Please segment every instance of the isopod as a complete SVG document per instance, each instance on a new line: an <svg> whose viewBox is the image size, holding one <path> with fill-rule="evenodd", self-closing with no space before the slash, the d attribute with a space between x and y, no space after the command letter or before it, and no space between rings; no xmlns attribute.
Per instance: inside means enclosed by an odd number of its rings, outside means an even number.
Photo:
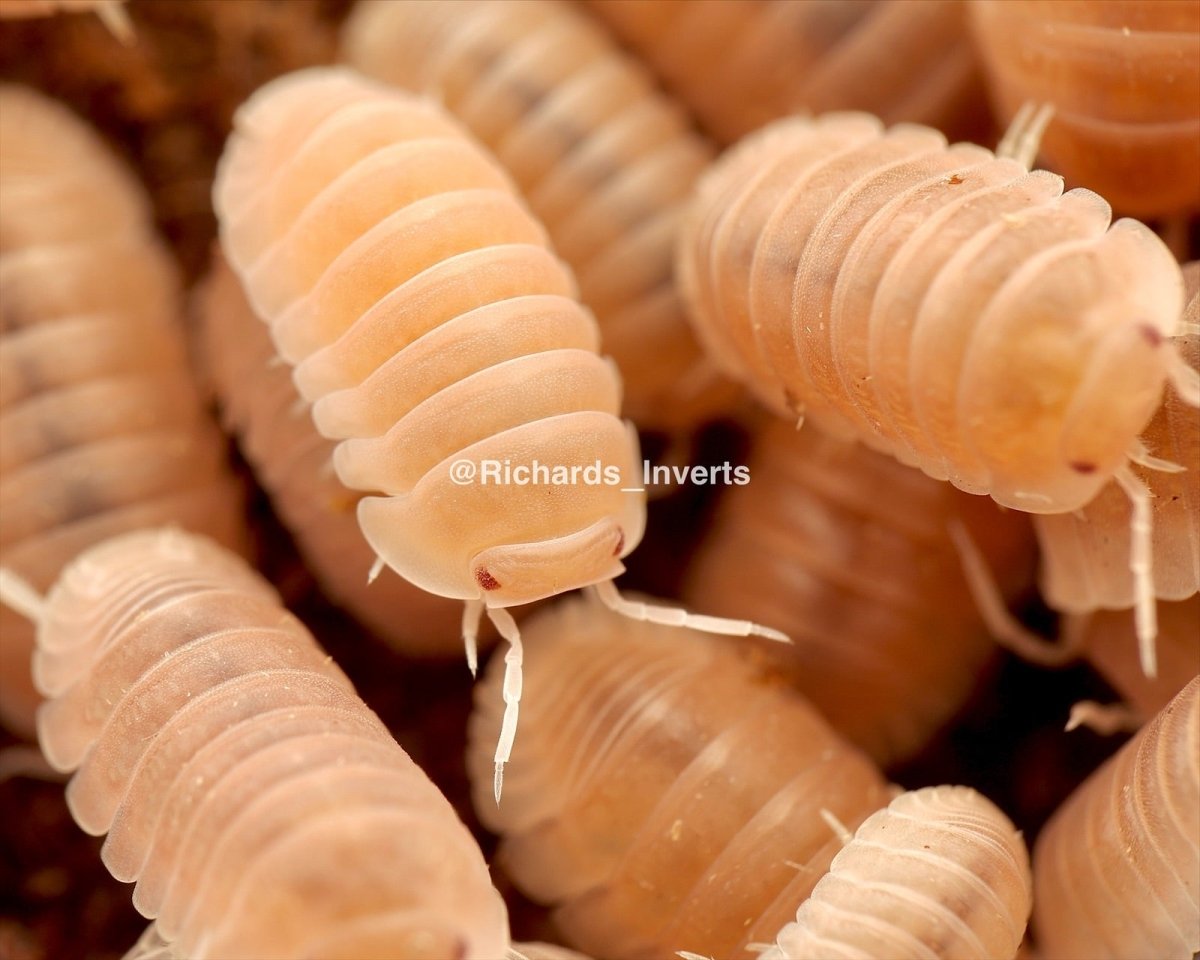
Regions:
<svg viewBox="0 0 1200 960"><path fill-rule="evenodd" d="M1185 212L1200 207L1200 43L1200 9L1193 0L1090 0L976 0L968 5L972 30L999 114L1008 119L1027 101L1052 102L1056 114L1045 135L1042 151L1049 166L1075 184L1099 191L1118 209L1145 217Z"/></svg>
<svg viewBox="0 0 1200 960"><path fill-rule="evenodd" d="M828 438L809 428L797 433L789 423L774 420L757 437L748 462L752 483L730 489L720 502L710 535L701 543L683 595L718 614L752 609L757 619L788 634L794 645L763 645L800 692L817 707L836 730L884 765L910 756L966 701L995 647L967 589L947 527L954 521L967 523L994 569L1004 571L1009 597L1032 587L1034 568L1033 536L1026 518L1015 512L1006 515L986 499L971 497L861 445Z"/></svg>
<svg viewBox="0 0 1200 960"><path fill-rule="evenodd" d="M741 634L780 635L744 621L723 621L624 601L611 583L644 531L645 515L636 433L618 418L621 390L615 367L598 356L596 322L576 299L572 275L550 250L543 229L524 208L506 174L446 113L433 103L337 69L315 69L288 75L260 89L240 110L213 189L224 249L257 313L266 320L322 435L338 440L333 465L346 487L380 494L359 500L357 520L379 561L427 592L466 601L464 632L473 670L476 629L484 610L507 642L506 720L496 750L496 799L517 724L522 652L516 624L506 609L591 584L608 605L629 615ZM509 463L553 466L581 478L588 467L604 472L603 483L502 483L497 468ZM486 464L498 465L490 483Z"/></svg>
<svg viewBox="0 0 1200 960"><path fill-rule="evenodd" d="M225 422L239 438L241 448L306 561L330 597L394 647L410 655L445 654L461 648L459 604L418 589L400 577L390 577L369 585L367 576L375 557L359 531L354 509L361 496L346 489L329 468L335 445L316 432L306 406L300 403L287 366L278 363L266 326L252 312L237 279L218 254L197 302L207 366L222 407Z"/></svg>
<svg viewBox="0 0 1200 960"><path fill-rule="evenodd" d="M641 54L721 142L730 143L767 122L795 112L859 109L877 114L889 122L918 121L946 130L975 126L982 87L964 22L963 5L955 0L888 0L872 3L848 3L841 0L768 0L756 4L735 0L590 0L589 8Z"/></svg>
<svg viewBox="0 0 1200 960"><path fill-rule="evenodd" d="M985 797L968 787L940 786L901 794L885 809L872 814L833 860L829 870L799 909L795 921L782 928L773 947L759 955L765 960L833 960L874 957L892 960L942 958L969 960L1013 960L1021 943L1032 905L1029 859L1023 838L1004 814Z"/></svg>
<svg viewBox="0 0 1200 960"><path fill-rule="evenodd" d="M1091 959L1156 957L1189 960L1200 948L1200 677L1196 677L1124 747L1072 794L1043 830L1034 846L1034 932L1042 955Z"/></svg>
<svg viewBox="0 0 1200 960"><path fill-rule="evenodd" d="M759 669L734 646L720 639L619 617L591 597L566 599L523 624L529 648L522 733L512 757L503 805L492 804L490 746L501 721L495 693L503 674L494 661L476 694L467 755L477 813L501 838L497 860L530 898L554 906L554 918L568 943L596 957L665 957L681 950L718 958L750 957L749 944L772 940L828 867L840 844L830 822L852 828L888 801L888 786L870 760L837 736L802 697Z"/></svg>
<svg viewBox="0 0 1200 960"><path fill-rule="evenodd" d="M674 239L693 183L711 159L712 147L691 131L684 113L659 91L641 66L620 52L604 31L565 2L486 0L453 3L452 2L358 3L343 33L343 53L348 62L368 75L439 99L507 168L556 248L578 278L581 300L596 314L604 351L616 361L624 383L624 413L644 428L682 431L734 402L733 387L716 375L694 340L673 280Z"/></svg>
<svg viewBox="0 0 1200 960"><path fill-rule="evenodd" d="M76 770L66 792L76 822L90 834L108 833L101 855L115 878L137 882L133 901L166 943L188 958L330 957L495 958L508 944L506 910L476 843L444 797L398 745L307 630L282 607L272 588L237 557L205 539L170 529L129 533L88 549L69 565L45 599L6 575L2 596L35 618L38 628L37 677L47 700L38 715L42 751L57 770Z"/></svg>
<svg viewBox="0 0 1200 960"><path fill-rule="evenodd" d="M835 436L859 440L971 493L988 494L1001 505L1041 515L1080 509L1114 478L1132 502L1132 560L1144 667L1153 673L1154 597L1149 556L1150 497L1128 462L1150 463L1136 439L1159 405L1167 380L1192 407L1200 402L1200 376L1186 364L1171 339L1179 330L1184 288L1178 266L1162 242L1144 225L1128 219L1110 225L1109 204L1088 190L1062 191L1062 178L969 144L948 145L940 132L909 124L889 129L863 113L781 121L742 142L702 178L698 198L681 234L678 271L692 317L711 356L781 414L806 417Z"/></svg>
<svg viewBox="0 0 1200 960"><path fill-rule="evenodd" d="M224 460L224 444L202 408L186 364L176 276L165 247L153 233L146 195L90 129L64 108L30 89L0 85L0 455L0 563L46 590L64 564L85 547L113 535L147 525L181 524L234 546L243 536L240 496ZM29 678L33 633L24 619L0 608L0 713L16 730L31 731L37 697Z"/></svg>

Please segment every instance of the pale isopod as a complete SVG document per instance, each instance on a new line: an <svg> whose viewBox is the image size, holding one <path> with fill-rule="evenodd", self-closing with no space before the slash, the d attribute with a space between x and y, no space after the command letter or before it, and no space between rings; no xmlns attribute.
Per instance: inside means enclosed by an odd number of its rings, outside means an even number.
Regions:
<svg viewBox="0 0 1200 960"><path fill-rule="evenodd" d="M1034 933L1041 953L1048 957L1097 959L1157 957L1190 960L1200 947L1200 677L1194 679L1151 722L1072 794L1040 834L1034 849Z"/></svg>
<svg viewBox="0 0 1200 960"><path fill-rule="evenodd" d="M46 757L59 770L77 770L66 791L77 823L91 834L109 832L101 856L117 879L136 882L134 905L155 923L157 935L190 960L277 957L495 958L507 947L506 910L476 843L440 792L403 751L304 627L283 609L270 586L241 561L210 541L174 530L130 533L89 549L73 562L44 600L6 577L3 597L37 618L36 674L48 699L38 714L39 739Z"/></svg>
<svg viewBox="0 0 1200 960"><path fill-rule="evenodd" d="M1184 288L1178 266L1162 242L1141 223L1124 219L1111 226L1109 204L1088 190L1063 193L1061 178L969 144L947 145L944 136L929 128L903 124L885 131L878 120L863 114L836 114L778 122L744 141L702 178L699 197L681 235L678 272L697 327L712 356L784 415L803 415L836 436L859 439L970 493L989 494L1002 505L1033 513L1064 513L1084 506L1114 477L1133 503L1132 554L1144 665L1152 672L1154 595L1149 561L1150 497L1128 464L1131 458L1145 461L1136 438L1158 407L1168 378L1189 405L1200 403L1200 379L1170 340L1179 330Z"/></svg>
<svg viewBox="0 0 1200 960"><path fill-rule="evenodd" d="M239 494L224 462L224 444L203 411L186 366L177 280L167 252L153 233L146 195L91 131L66 110L33 91L10 85L0 87L0 422L0 563L45 590L66 562L87 545L141 526L177 523L235 545L243 538ZM36 699L28 674L34 632L10 610L0 610L0 714L17 729L30 731Z"/></svg>
<svg viewBox="0 0 1200 960"><path fill-rule="evenodd" d="M993 568L1004 572L1010 597L1033 585L1034 542L1027 518L1017 513L1005 514L987 500L969 496L863 446L829 438L810 428L797 433L789 423L774 421L756 438L749 464L751 483L728 491L719 506L711 534L701 545L684 596L719 614L752 609L759 620L788 634L794 645L771 644L763 651L783 666L789 678L842 735L885 764L910 756L965 702L994 646L963 580L959 559L946 529L952 521L966 522Z"/></svg>
<svg viewBox="0 0 1200 960"><path fill-rule="evenodd" d="M974 0L969 5L971 25L999 113L1010 119L1027 100L1054 104L1055 118L1046 131L1042 151L1049 165L1073 183L1099 191L1120 210L1143 216L1170 214L1200 207L1200 7L1192 0L1089 0Z"/></svg>
<svg viewBox="0 0 1200 960"><path fill-rule="evenodd" d="M733 387L717 375L695 342L672 277L674 239L692 185L711 158L711 147L691 130L681 110L659 92L641 67L621 52L603 30L565 3L500 0L410 2L359 3L345 29L342 50L349 63L371 76L436 97L488 147L512 175L536 216L544 223L554 247L577 274L582 301L596 314L604 351L616 361L624 382L624 413L641 426L667 430L688 428L734 400Z"/></svg>
<svg viewBox="0 0 1200 960"><path fill-rule="evenodd" d="M496 753L496 795L516 730L522 653L516 624L504 609L593 584L606 603L629 614L689 623L685 613L623 602L611 581L644 532L645 516L636 434L618 418L621 390L615 367L598 357L596 322L574 297L573 276L549 249L543 229L525 209L503 170L443 111L433 103L366 80L347 70L319 69L291 74L264 87L240 109L213 191L225 252L284 358L297 366L293 375L322 435L339 440L334 465L345 486L379 494L358 501L358 523L382 563L430 593L468 601L463 621L472 663L475 629L484 610L509 644L504 699L509 706ZM503 483L498 470L508 463L565 470L568 482ZM751 624L703 618L706 629L759 633ZM602 483L581 482L588 467L604 474Z"/></svg>
<svg viewBox="0 0 1200 960"><path fill-rule="evenodd" d="M1000 809L971 788L942 786L900 794L887 808L871 815L834 859L829 870L797 912L796 920L782 929L774 945L760 956L765 960L849 960L853 958L991 960L1011 960L1018 953L1032 905L1029 859L1023 838Z"/></svg>
<svg viewBox="0 0 1200 960"><path fill-rule="evenodd" d="M714 135L727 144L770 121L793 112L859 109L875 113L889 122L917 121L952 130L977 115L981 86L967 34L962 4L954 0L886 0L870 3L835 0L768 0L756 4L737 0L590 0L590 8L645 57Z"/></svg>
<svg viewBox="0 0 1200 960"><path fill-rule="evenodd" d="M279 363L266 326L254 315L233 272L218 254L198 301L207 366L219 397L225 421L238 436L243 451L307 563L331 598L354 614L377 635L409 655L444 654L460 650L461 605L419 589L397 576L368 585L367 577L375 557L360 533L354 510L361 495L346 489L329 468L335 445L315 431L306 405L300 403L287 366Z"/></svg>
<svg viewBox="0 0 1200 960"><path fill-rule="evenodd" d="M594 956L665 957L680 949L718 958L750 957L748 945L773 939L825 871L840 845L827 816L851 829L887 802L887 786L873 763L837 736L802 697L759 669L734 646L715 638L621 618L590 597L566 600L526 621L528 698L501 806L492 804L490 746L501 721L495 692L503 677L495 664L478 690L467 752L476 808L485 825L502 835L497 860L531 898L554 906L554 917L569 943Z"/></svg>

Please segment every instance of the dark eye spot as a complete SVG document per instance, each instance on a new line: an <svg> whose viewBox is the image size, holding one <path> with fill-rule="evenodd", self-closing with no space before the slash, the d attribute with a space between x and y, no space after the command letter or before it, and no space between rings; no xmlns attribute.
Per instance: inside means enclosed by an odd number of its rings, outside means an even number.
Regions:
<svg viewBox="0 0 1200 960"><path fill-rule="evenodd" d="M619 557L623 548L625 543L625 539L623 531L618 532L618 539L613 554L614 557Z"/></svg>
<svg viewBox="0 0 1200 960"><path fill-rule="evenodd" d="M1157 347L1161 345L1164 339L1163 334L1155 327L1148 323L1143 323L1139 325L1139 329L1145 340L1149 343L1151 347Z"/></svg>
<svg viewBox="0 0 1200 960"><path fill-rule="evenodd" d="M964 182L962 177L957 174L953 174L948 178L947 183L951 185L958 185Z"/></svg>
<svg viewBox="0 0 1200 960"><path fill-rule="evenodd" d="M475 578L482 589L486 591L496 590L501 586L500 582L495 579L486 568L479 568L475 573Z"/></svg>
<svg viewBox="0 0 1200 960"><path fill-rule="evenodd" d="M1082 474L1091 474L1097 469L1096 464L1084 461L1073 461L1068 465L1075 471Z"/></svg>

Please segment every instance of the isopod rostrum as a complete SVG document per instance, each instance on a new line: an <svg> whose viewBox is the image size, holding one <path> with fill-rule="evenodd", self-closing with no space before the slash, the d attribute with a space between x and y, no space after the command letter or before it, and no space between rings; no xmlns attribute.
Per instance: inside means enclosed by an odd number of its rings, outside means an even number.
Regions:
<svg viewBox="0 0 1200 960"><path fill-rule="evenodd" d="M798 910L796 919L781 930L773 946L759 955L766 960L851 960L855 958L990 960L1013 960L1021 943L1032 904L1029 859L1024 840L1002 811L985 797L968 787L940 786L902 794L864 821Z"/></svg>
<svg viewBox="0 0 1200 960"><path fill-rule="evenodd" d="M963 5L955 0L887 0L865 3L836 0L767 0L755 4L738 0L589 0L589 9L636 49L716 137L727 144L770 121L794 112L861 108L889 121L920 121L947 130L974 123L981 86L965 26Z"/></svg>
<svg viewBox="0 0 1200 960"><path fill-rule="evenodd" d="M314 69L286 76L263 87L240 109L213 190L224 250L293 374L322 435L338 440L333 465L345 486L374 493L358 501L357 520L380 561L423 590L467 602L464 624L469 654L484 610L509 644L504 698L509 707L496 752L496 795L516 728L522 657L519 632L506 608L592 584L606 603L629 614L689 623L686 613L624 602L611 582L644 532L645 513L636 434L618 418L621 389L616 369L598 355L596 322L574 297L576 285L503 171L441 107L339 69ZM568 482L487 483L488 463L562 470ZM752 625L699 618L707 629L765 633ZM590 467L600 482L585 481Z"/></svg>
<svg viewBox="0 0 1200 960"><path fill-rule="evenodd" d="M1041 151L1049 166L1073 184L1097 190L1119 210L1146 217L1193 211L1200 206L1200 44L1200 8L1191 0L1083 0L975 0L967 5L975 39L989 82L990 92L1002 117L1010 118L1028 101L1052 103L1056 113L1045 133Z"/></svg>
<svg viewBox="0 0 1200 960"><path fill-rule="evenodd" d="M87 126L64 108L30 89L0 85L0 411L0 564L14 570L40 590L48 588L64 564L85 547L113 535L147 525L180 524L234 545L242 538L241 500L224 461L224 445L202 408L185 357L177 278L167 250L152 231L149 205L143 190ZM10 610L0 609L0 715L17 729L30 730L36 698L28 677L33 634L28 624Z"/></svg>
<svg viewBox="0 0 1200 960"><path fill-rule="evenodd" d="M949 145L938 131L913 125L884 126L864 113L783 120L746 139L702 178L697 201L681 235L678 270L694 321L712 356L781 414L806 417L835 436L861 440L968 492L988 495L1004 506L1038 514L1063 513L1085 506L1114 478L1133 504L1131 566L1134 571L1144 665L1152 673L1154 595L1149 556L1150 497L1129 461L1146 461L1136 438L1158 407L1168 380L1190 406L1200 403L1200 375L1186 365L1172 339L1179 331L1184 282L1169 250L1147 227L1130 219L1111 223L1109 204L1089 190L1062 191L1062 178L969 144Z"/></svg>
<svg viewBox="0 0 1200 960"><path fill-rule="evenodd" d="M1157 957L1190 960L1200 948L1200 680L1197 676L1125 746L1071 795L1040 834L1034 849L1034 932L1041 954L1052 957L1121 958Z"/></svg>
<svg viewBox="0 0 1200 960"><path fill-rule="evenodd" d="M624 383L623 412L642 427L670 430L691 427L733 401L733 388L716 373L695 342L673 280L674 237L693 183L711 158L711 147L692 131L682 111L657 89L642 67L621 52L600 27L566 3L489 0L449 3L426 0L402 3L360 3L343 31L343 54L352 65L371 76L435 97L490 149L510 173L557 250L578 277L580 298L596 315L604 351L616 361Z"/></svg>
<svg viewBox="0 0 1200 960"><path fill-rule="evenodd" d="M287 365L279 364L266 326L253 314L237 279L219 254L198 299L205 358L227 425L237 434L242 450L271 499L272 505L292 534L303 557L331 598L396 648L410 655L444 655L461 650L461 605L418 589L400 577L387 577L370 584L367 577L375 558L359 529L354 510L361 495L346 489L329 468L335 445L316 432L306 405L300 402Z"/></svg>
<svg viewBox="0 0 1200 960"><path fill-rule="evenodd" d="M441 793L404 752L305 628L283 608L271 587L239 559L208 540L171 529L130 533L89 549L70 564L45 599L6 576L2 594L38 621L37 677L48 699L38 714L39 739L46 757L57 769L76 771L66 791L72 815L89 834L108 833L101 856L117 879L137 882L133 901L165 941L188 958L335 957L496 958L508 944L506 910L476 843Z"/></svg>
<svg viewBox="0 0 1200 960"><path fill-rule="evenodd" d="M752 483L726 491L718 506L711 533L699 546L683 597L717 614L751 609L757 619L788 634L792 645L763 644L763 649L838 732L885 765L909 757L966 701L995 647L967 587L947 528L954 522L966 523L993 569L1004 572L1006 593L1014 597L1032 586L1034 571L1033 537L1027 519L1014 512L1007 514L985 499L969 496L863 446L829 438L809 426L797 433L789 422L773 421L756 437L748 462Z"/></svg>
<svg viewBox="0 0 1200 960"><path fill-rule="evenodd" d="M477 691L467 756L476 809L486 826L502 835L497 860L530 898L553 906L556 923L570 944L594 956L664 957L683 950L709 957L752 957L749 945L772 940L827 868L840 845L831 821L853 828L888 799L887 786L874 764L835 734L808 703L723 639L622 618L587 597L569 598L529 618L523 626L529 646L521 736L514 749L502 805L491 802L491 746L501 719L495 694L503 672L493 665Z"/></svg>

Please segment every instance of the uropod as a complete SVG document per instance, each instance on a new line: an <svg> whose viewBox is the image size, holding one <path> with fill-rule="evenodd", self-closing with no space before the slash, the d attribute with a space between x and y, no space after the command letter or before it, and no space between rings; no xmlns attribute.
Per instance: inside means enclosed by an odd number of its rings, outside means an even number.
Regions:
<svg viewBox="0 0 1200 960"><path fill-rule="evenodd" d="M625 615L727 633L781 636L744 621L726 621L625 601L611 583L644 533L645 509L635 434L618 417L622 390L614 367L598 355L596 322L575 297L575 283L498 164L435 104L338 69L314 69L286 76L262 88L240 109L213 188L223 247L259 315L265 318L321 433L338 441L333 465L345 486L370 493L357 505L360 527L382 564L431 593L465 601L464 634L473 670L476 629L485 610L509 645L503 697L508 706L495 757L496 796L515 733L521 689L521 643L508 608L590 585L606 604ZM540 464L547 482L487 482L484 463L526 468L527 481Z"/></svg>
<svg viewBox="0 0 1200 960"><path fill-rule="evenodd" d="M1133 504L1131 552L1144 668L1153 672L1154 605L1150 558L1150 495L1129 464L1156 465L1137 438L1159 405L1167 381L1192 406L1200 404L1200 376L1183 361L1172 338L1179 332L1184 287L1178 266L1164 244L1145 226L1128 218L1112 224L1109 204L1087 189L1064 192L1062 178L971 144L950 144L935 130L906 123L887 130L874 116L848 113L781 121L742 142L706 174L677 251L681 282L699 333L716 361L784 416L806 416L831 434L861 441L968 492L989 495L1001 505L1040 515L1079 510L1114 478Z"/></svg>

